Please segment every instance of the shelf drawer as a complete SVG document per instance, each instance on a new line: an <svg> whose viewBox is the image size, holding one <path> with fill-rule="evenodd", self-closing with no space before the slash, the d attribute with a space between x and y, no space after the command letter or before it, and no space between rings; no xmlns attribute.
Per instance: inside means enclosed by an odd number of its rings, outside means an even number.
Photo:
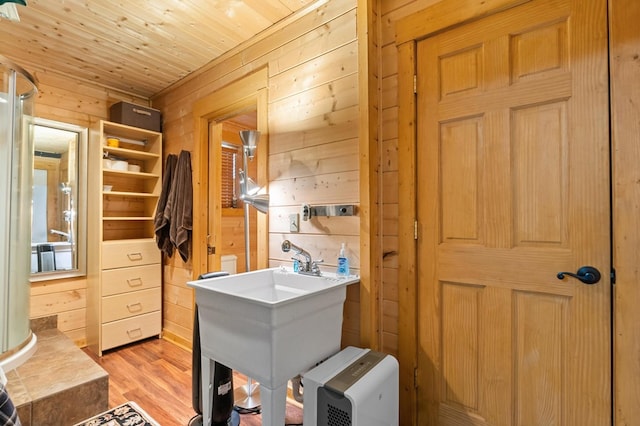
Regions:
<svg viewBox="0 0 640 426"><path fill-rule="evenodd" d="M105 350L137 341L149 337L161 334L161 311L150 313L122 320L112 322L102 325L102 350Z"/></svg>
<svg viewBox="0 0 640 426"><path fill-rule="evenodd" d="M105 323L131 317L155 311L161 310L161 288L156 288L126 293L102 298L102 322Z"/></svg>
<svg viewBox="0 0 640 426"><path fill-rule="evenodd" d="M161 286L161 264L152 264L143 266L125 268L111 269L102 271L102 296L110 296L123 293L148 289Z"/></svg>
<svg viewBox="0 0 640 426"><path fill-rule="evenodd" d="M110 269L124 267L138 266L159 263L161 262L161 254L154 239L142 239L140 240L114 241L107 241L102 243L102 269Z"/></svg>

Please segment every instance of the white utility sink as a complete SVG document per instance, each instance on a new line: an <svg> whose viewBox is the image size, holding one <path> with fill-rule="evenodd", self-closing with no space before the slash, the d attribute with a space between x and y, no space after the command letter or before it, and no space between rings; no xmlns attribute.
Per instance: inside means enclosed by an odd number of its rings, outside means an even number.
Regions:
<svg viewBox="0 0 640 426"><path fill-rule="evenodd" d="M287 381L340 350L343 307L346 296L346 286L360 281L358 277L338 278L333 274L324 274L320 277L298 274L289 269L280 267L233 275L187 282L188 286L195 288L198 308L202 359L203 406L204 426L207 422L212 398L210 383L214 360L257 380L260 384L263 425L284 425Z"/></svg>

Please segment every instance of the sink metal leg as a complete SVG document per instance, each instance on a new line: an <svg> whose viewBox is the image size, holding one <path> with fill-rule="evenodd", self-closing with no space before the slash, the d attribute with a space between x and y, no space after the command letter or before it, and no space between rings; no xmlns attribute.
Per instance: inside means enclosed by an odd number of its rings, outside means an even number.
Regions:
<svg viewBox="0 0 640 426"><path fill-rule="evenodd" d="M261 385L260 390L262 410L262 426L280 426L285 424L286 399L287 391L287 383L273 390Z"/></svg>
<svg viewBox="0 0 640 426"><path fill-rule="evenodd" d="M213 393L213 386L212 388L214 369L214 361L205 356L201 356L201 374L202 378L201 383L202 391L201 389L202 399L202 426L210 426L211 420Z"/></svg>

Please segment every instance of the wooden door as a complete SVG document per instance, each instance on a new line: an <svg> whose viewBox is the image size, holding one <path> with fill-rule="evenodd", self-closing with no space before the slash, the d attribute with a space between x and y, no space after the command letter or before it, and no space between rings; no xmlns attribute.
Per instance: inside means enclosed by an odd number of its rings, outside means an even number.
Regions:
<svg viewBox="0 0 640 426"><path fill-rule="evenodd" d="M417 94L416 179L418 236L418 425L610 425L611 411L610 236L606 0L536 0L449 30L416 43ZM597 284L587 285L574 278L557 279L559 271L574 272L583 265L595 266L603 275Z"/></svg>

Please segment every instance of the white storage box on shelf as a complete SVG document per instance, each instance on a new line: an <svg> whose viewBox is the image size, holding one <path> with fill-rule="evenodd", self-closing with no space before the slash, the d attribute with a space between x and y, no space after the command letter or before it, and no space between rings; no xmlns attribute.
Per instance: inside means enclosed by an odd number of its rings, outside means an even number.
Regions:
<svg viewBox="0 0 640 426"><path fill-rule="evenodd" d="M127 161L119 160L112 160L110 169L115 170L123 171L127 171L128 169L128 163Z"/></svg>

